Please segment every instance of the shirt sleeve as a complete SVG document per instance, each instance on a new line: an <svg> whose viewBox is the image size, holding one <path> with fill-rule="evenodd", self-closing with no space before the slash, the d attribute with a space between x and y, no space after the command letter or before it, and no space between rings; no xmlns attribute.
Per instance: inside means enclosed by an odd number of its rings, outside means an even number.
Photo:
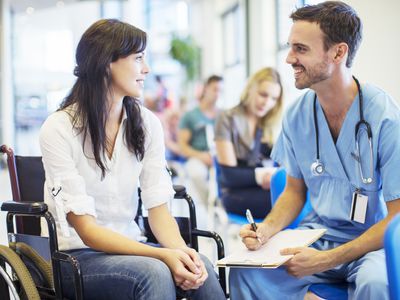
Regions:
<svg viewBox="0 0 400 300"><path fill-rule="evenodd" d="M148 142L143 160L143 167L139 179L140 180L141 194L144 208L149 209L158 206L167 202L173 198L174 194L171 178L166 167L164 137L162 127L159 119L151 113L148 112L146 124L146 130Z"/></svg>
<svg viewBox="0 0 400 300"><path fill-rule="evenodd" d="M54 195L46 201L55 201L55 206L58 207L57 214L61 211L65 214L64 216L58 215L59 220L64 219L67 213L72 212L77 215L83 215L87 214L96 217L95 205L93 197L87 195L85 180L78 172L73 156L73 144L78 142L78 136L73 131L69 118L65 112L57 112L50 116L41 128L39 139L46 179L45 187L48 195ZM57 197L53 196L57 193Z"/></svg>
<svg viewBox="0 0 400 300"><path fill-rule="evenodd" d="M283 123L282 130L279 136L277 141L274 146L271 153L271 158L280 165L284 167L288 175L300 179L304 178L303 177L294 151L288 130L290 128L286 118L285 118Z"/></svg>
<svg viewBox="0 0 400 300"><path fill-rule="evenodd" d="M255 177L255 168L249 167L234 167L219 165L220 170L218 178L219 183L222 187L231 188L240 188L253 187L258 186Z"/></svg>
<svg viewBox="0 0 400 300"><path fill-rule="evenodd" d="M191 131L192 131L191 118L191 116L192 112L186 112L182 117L179 123L179 129L187 129Z"/></svg>
<svg viewBox="0 0 400 300"><path fill-rule="evenodd" d="M232 130L229 118L226 113L221 113L218 117L216 121L214 132L215 136L215 140L220 140L231 141L231 130Z"/></svg>
<svg viewBox="0 0 400 300"><path fill-rule="evenodd" d="M394 115L399 110L395 109L391 110L393 111L387 113L391 116L383 122L380 130L378 144L378 160L382 184L382 190L385 201L392 201L400 198L400 186L398 180L398 174L400 167L400 142L398 137L400 136L400 117L398 112L395 117Z"/></svg>

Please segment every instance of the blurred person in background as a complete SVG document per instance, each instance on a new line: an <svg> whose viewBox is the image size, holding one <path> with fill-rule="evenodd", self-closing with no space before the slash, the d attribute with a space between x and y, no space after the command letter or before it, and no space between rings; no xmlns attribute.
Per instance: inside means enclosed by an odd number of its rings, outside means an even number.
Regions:
<svg viewBox="0 0 400 300"><path fill-rule="evenodd" d="M236 214L245 215L246 209L250 209L256 218L264 218L271 208L270 194L269 190L271 176L275 169L269 157L274 139L273 134L274 128L282 109L282 86L279 73L274 68L263 68L255 73L248 81L242 94L238 105L220 114L216 120L215 131L215 139L219 172L218 183L221 193L222 202L227 212Z"/></svg>
<svg viewBox="0 0 400 300"><path fill-rule="evenodd" d="M195 200L200 200L199 204L206 205L208 196L208 171L212 164L212 155L210 151L213 141L213 129L218 110L217 111L216 103L222 91L223 78L216 75L212 75L205 81L203 92L200 98L199 105L195 108L185 113L182 118L179 125L178 143L182 153L187 159L185 166L188 181L187 184L188 190L192 195Z"/></svg>

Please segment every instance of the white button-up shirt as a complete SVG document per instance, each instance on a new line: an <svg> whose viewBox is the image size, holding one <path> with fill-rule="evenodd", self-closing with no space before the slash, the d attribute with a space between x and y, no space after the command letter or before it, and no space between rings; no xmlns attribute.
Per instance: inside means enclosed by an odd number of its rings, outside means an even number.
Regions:
<svg viewBox="0 0 400 300"><path fill-rule="evenodd" d="M89 134L83 148L83 134L72 126L70 115L64 111L58 111L49 116L43 125L40 132L40 144L46 176L46 180L44 189L45 201L56 220L59 245L60 250L78 249L86 247L74 229L66 222L66 213L71 212L77 215L91 215L95 217L98 224L104 226L125 236L139 241L144 239L138 226L134 220L138 206L137 188L140 183L142 201L145 209L149 209L165 203L172 199L174 194L171 180L166 168L164 138L161 124L158 118L146 108L141 107L141 116L144 122L145 134L145 154L142 161L138 161L134 153L129 151L124 140L124 136L127 119L125 111L116 139L113 153L111 159L105 157L105 164L107 169L105 177L101 180L101 170L96 164L92 151ZM42 222L42 234L47 235L47 226Z"/></svg>

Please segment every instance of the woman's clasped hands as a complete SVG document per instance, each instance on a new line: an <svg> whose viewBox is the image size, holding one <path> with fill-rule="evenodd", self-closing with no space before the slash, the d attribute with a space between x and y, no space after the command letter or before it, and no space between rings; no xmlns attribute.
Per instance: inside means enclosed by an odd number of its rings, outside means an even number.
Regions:
<svg viewBox="0 0 400 300"><path fill-rule="evenodd" d="M166 263L170 270L173 276L176 285L180 287L182 290L186 290L197 289L203 285L208 276L208 274L204 264L199 255L194 249L187 247L181 247L176 249L164 248L164 254L162 260Z"/></svg>

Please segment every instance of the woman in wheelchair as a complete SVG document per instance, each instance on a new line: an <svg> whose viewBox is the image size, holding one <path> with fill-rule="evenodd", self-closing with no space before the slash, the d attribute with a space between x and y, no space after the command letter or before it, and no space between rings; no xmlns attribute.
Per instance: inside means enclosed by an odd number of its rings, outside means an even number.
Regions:
<svg viewBox="0 0 400 300"><path fill-rule="evenodd" d="M187 246L181 237L175 220L168 211L167 203L174 195L171 180L166 170L164 142L162 128L158 118L140 104L139 100L149 69L145 59L146 33L132 25L116 20L98 20L83 35L77 47L75 75L77 79L72 89L62 103L58 111L49 116L40 131L40 143L46 176L45 189L45 201L56 220L60 250L67 250L77 258L82 268L85 299L175 299L186 292L192 299L224 299L225 297L212 266L206 258ZM143 206L147 209L151 228L161 246L147 244L134 218L138 208L137 189L140 184ZM67 296L73 298L72 278L65 269L63 287L72 294ZM47 227L42 225L42 231L47 231Z"/></svg>

